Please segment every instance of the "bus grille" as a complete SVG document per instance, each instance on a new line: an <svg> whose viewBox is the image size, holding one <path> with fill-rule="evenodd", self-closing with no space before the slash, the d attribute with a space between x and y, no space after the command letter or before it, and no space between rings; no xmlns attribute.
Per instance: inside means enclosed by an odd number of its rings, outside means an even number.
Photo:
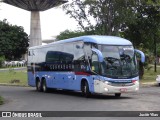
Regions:
<svg viewBox="0 0 160 120"><path fill-rule="evenodd" d="M109 83L109 85L114 86L133 86L135 84L133 83Z"/></svg>

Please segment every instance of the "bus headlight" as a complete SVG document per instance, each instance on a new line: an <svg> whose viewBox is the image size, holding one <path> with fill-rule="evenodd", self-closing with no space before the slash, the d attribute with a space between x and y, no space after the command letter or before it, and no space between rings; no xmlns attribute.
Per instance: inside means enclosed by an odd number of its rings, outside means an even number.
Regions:
<svg viewBox="0 0 160 120"><path fill-rule="evenodd" d="M109 82L107 81L104 82L105 84L109 84Z"/></svg>
<svg viewBox="0 0 160 120"><path fill-rule="evenodd" d="M109 91L108 88L105 87L104 89L105 91Z"/></svg>
<svg viewBox="0 0 160 120"><path fill-rule="evenodd" d="M103 82L108 85L112 84L108 81Z"/></svg>
<svg viewBox="0 0 160 120"><path fill-rule="evenodd" d="M109 82L107 81L104 82L105 84L109 84Z"/></svg>

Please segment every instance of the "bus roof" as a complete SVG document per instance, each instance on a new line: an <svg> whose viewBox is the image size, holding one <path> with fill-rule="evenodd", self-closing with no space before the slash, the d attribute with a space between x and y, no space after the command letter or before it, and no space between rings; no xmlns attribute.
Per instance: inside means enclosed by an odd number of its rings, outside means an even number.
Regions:
<svg viewBox="0 0 160 120"><path fill-rule="evenodd" d="M84 36L72 38L68 39L62 40L45 45L43 45L44 46L46 46L44 47L56 44L61 44L65 43L76 42L80 41L94 43L99 44L114 45L132 45L132 44L129 40L122 38L114 36L110 36L94 35L87 35L89 36ZM40 46L34 46L36 47L30 47L33 48L39 48ZM41 48L42 46L41 44Z"/></svg>

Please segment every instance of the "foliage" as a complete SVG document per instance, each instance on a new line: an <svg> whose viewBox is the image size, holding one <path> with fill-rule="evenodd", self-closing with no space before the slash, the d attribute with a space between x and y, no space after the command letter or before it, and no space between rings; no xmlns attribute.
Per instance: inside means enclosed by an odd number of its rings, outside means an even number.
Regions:
<svg viewBox="0 0 160 120"><path fill-rule="evenodd" d="M85 31L85 32L90 31L92 31L93 34L112 35L118 35L121 28L121 30L124 29L126 27L126 23L129 22L131 23L134 22L135 16L135 9L134 9L139 3L140 5L139 0L72 0L72 2L63 6L63 8L66 12L66 14L70 15L70 17L75 19L78 23L81 29Z"/></svg>
<svg viewBox="0 0 160 120"><path fill-rule="evenodd" d="M4 56L0 56L0 68L3 67L3 64L5 60L5 57Z"/></svg>
<svg viewBox="0 0 160 120"><path fill-rule="evenodd" d="M152 82L156 82L156 78L158 74L159 76L160 71L160 67L157 67L157 72L154 72L154 66L150 64L149 64L147 69L145 69L144 74L142 80L140 80L141 83ZM148 68L149 68L149 69L148 70Z"/></svg>
<svg viewBox="0 0 160 120"><path fill-rule="evenodd" d="M135 23L128 23L128 29L125 30L123 34L124 37L131 40L136 47L140 47L138 46L143 43L145 48L147 48L153 52L154 44L154 40L157 40L158 43L160 38L160 6L146 5L142 5L137 8L137 14L136 12L137 17Z"/></svg>
<svg viewBox="0 0 160 120"><path fill-rule="evenodd" d="M70 17L75 19L78 23L81 29L82 30L87 34L111 35L114 35L124 37L131 40L136 47L138 47L142 42L146 48L150 49L148 50L153 50L153 43L154 39L159 39L160 35L160 9L159 4L160 6L160 0L72 0L72 2L64 5L63 8L66 13L66 14L70 15Z"/></svg>
<svg viewBox="0 0 160 120"><path fill-rule="evenodd" d="M160 56L160 43L158 44L157 45L157 54L159 58Z"/></svg>
<svg viewBox="0 0 160 120"><path fill-rule="evenodd" d="M56 37L57 40L61 40L70 38L82 36L87 34L87 33L80 31L72 31L66 30L62 32Z"/></svg>
<svg viewBox="0 0 160 120"><path fill-rule="evenodd" d="M2 20L4 21L0 21L0 56L4 55L7 60L17 59L21 58L22 55L26 53L28 45L28 43L29 39L27 34L25 33L23 28L18 26L9 24L6 20Z"/></svg>

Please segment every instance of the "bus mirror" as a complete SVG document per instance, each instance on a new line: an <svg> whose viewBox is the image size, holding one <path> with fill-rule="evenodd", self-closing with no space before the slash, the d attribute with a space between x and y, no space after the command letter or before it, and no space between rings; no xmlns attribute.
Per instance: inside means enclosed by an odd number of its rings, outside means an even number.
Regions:
<svg viewBox="0 0 160 120"><path fill-rule="evenodd" d="M141 58L141 62L144 63L145 61L145 54L141 51L137 49L135 49L135 52L139 54Z"/></svg>
<svg viewBox="0 0 160 120"><path fill-rule="evenodd" d="M103 62L104 59L102 54L100 50L93 48L92 47L92 51L96 53L98 56L99 62Z"/></svg>

